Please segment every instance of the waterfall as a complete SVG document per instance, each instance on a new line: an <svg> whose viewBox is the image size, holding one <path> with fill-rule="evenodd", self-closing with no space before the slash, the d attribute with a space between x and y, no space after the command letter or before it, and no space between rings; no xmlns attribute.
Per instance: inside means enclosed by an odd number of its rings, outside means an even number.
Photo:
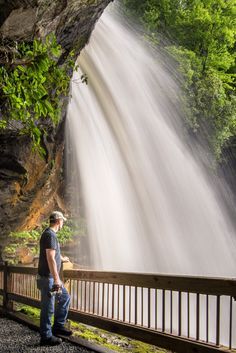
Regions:
<svg viewBox="0 0 236 353"><path fill-rule="evenodd" d="M74 73L72 81L72 97L69 105L66 128L68 157L69 163L67 169L73 183L73 207L79 210L81 199L86 217L92 263L94 268L108 270L220 276L235 276L236 270L235 231L215 190L215 177L198 162L185 140L183 131L180 102L181 91L175 70L161 52L155 51L142 42L134 30L122 21L111 5L104 13L96 26L89 43L82 52L78 59L80 70ZM88 75L88 85L80 83L81 73Z"/></svg>

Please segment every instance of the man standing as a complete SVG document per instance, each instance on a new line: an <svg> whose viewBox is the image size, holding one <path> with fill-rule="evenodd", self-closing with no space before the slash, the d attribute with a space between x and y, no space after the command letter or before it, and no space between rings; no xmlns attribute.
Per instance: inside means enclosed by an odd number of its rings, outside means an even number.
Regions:
<svg viewBox="0 0 236 353"><path fill-rule="evenodd" d="M70 297L68 293L60 279L59 273L60 273L61 262L69 261L68 257L61 257L60 248L56 233L62 229L63 223L66 219L60 211L54 211L50 216L50 225L42 234L40 241L40 250L38 272L38 281L37 279L38 287L41 292L41 304L40 325L41 345L49 345L51 346L60 344L62 342L61 338L56 337L56 335L60 334L68 336L72 334L72 332L64 327L68 313L70 301ZM52 328L51 320L54 313L54 324Z"/></svg>

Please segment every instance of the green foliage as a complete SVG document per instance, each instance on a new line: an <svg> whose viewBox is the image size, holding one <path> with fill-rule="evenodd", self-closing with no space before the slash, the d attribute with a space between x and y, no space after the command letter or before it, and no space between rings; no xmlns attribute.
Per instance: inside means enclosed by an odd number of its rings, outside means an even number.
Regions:
<svg viewBox="0 0 236 353"><path fill-rule="evenodd" d="M176 43L168 48L169 53L179 62L179 68L185 79L183 85L185 96L186 109L188 121L195 132L199 130L201 135L205 135L215 152L217 158L220 158L222 149L230 139L236 136L235 78L236 73L235 58L236 14L236 0L141 0L122 0L132 14L137 14L148 30L158 36L158 32L163 32L170 39Z"/></svg>
<svg viewBox="0 0 236 353"><path fill-rule="evenodd" d="M21 127L21 133L30 135L34 145L43 155L44 151L41 146L41 142L42 134L46 133L43 120L48 119L55 125L59 122L61 106L60 102L62 97L67 95L69 86L70 78L69 72L74 63L72 59L74 54L72 52L65 66L59 67L57 61L61 54L61 48L57 43L55 36L48 36L43 42L36 39L31 43L23 43L16 46L11 64L7 61L5 65L0 67L0 95L1 99L0 122L0 128L5 128L8 126L13 126L17 122Z"/></svg>
<svg viewBox="0 0 236 353"><path fill-rule="evenodd" d="M10 259L8 258L8 262L14 264L19 262L18 253L18 249L28 247L30 243L30 249L32 254L36 255L38 253L39 247L39 242L40 232L36 230L30 230L32 231L11 232L9 235L9 240L10 238L9 244L5 246L3 250L3 254L5 257L10 257Z"/></svg>
<svg viewBox="0 0 236 353"><path fill-rule="evenodd" d="M30 231L12 232L9 235L9 242L3 250L3 254L5 257L9 257L8 261L13 264L18 263L19 259L18 260L17 252L19 248L29 248L33 255L38 255L39 251L39 242L42 232L49 226L47 222L45 222L38 228ZM61 230L57 234L58 239L61 246L62 246L71 241L74 236L86 236L86 224L84 220L80 219L76 221L70 219L66 222Z"/></svg>
<svg viewBox="0 0 236 353"><path fill-rule="evenodd" d="M66 221L66 222L63 226L63 227L57 234L58 239L61 245L63 245L70 241L74 236L85 236L87 231L85 219L81 218L77 220L73 220L71 219Z"/></svg>

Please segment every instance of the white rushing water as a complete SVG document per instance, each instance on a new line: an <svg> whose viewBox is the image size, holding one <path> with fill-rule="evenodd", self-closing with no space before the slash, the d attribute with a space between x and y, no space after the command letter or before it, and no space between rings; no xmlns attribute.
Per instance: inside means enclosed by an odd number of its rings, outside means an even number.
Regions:
<svg viewBox="0 0 236 353"><path fill-rule="evenodd" d="M78 62L82 72L88 74L88 85L79 84L81 72L74 73L72 84L72 98L68 109L67 130L68 149L73 162L68 168L69 174L73 175L74 182L79 181L79 185L74 194L74 202L82 199L85 210L91 249L91 256L95 268L109 270L221 276L236 276L235 236L233 228L211 185L211 176L206 176L203 168L198 165L183 140L178 104L178 97L180 90L175 79L176 74L163 61L162 54L154 53L141 43L136 34L108 10L103 15L97 24L90 41L79 57Z"/></svg>

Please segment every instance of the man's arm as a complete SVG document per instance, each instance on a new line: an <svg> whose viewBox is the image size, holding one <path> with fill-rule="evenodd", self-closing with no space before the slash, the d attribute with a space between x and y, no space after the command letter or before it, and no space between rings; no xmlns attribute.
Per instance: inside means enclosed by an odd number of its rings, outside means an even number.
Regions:
<svg viewBox="0 0 236 353"><path fill-rule="evenodd" d="M56 250L52 249L46 249L46 256L50 272L52 275L54 280L54 284L56 284L60 285L61 283L58 271L57 270L57 265L55 259Z"/></svg>

